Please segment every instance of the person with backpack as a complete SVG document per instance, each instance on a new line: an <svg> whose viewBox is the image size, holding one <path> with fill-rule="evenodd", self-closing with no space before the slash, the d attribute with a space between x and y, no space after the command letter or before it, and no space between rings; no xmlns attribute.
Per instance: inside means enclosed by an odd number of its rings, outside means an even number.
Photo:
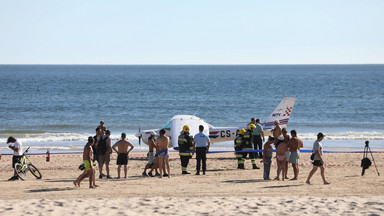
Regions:
<svg viewBox="0 0 384 216"><path fill-rule="evenodd" d="M104 136L102 136L97 145L97 149L99 162L99 179L101 179L105 176L107 177L105 178L111 179L109 168L110 156L112 152L112 141L110 137L110 131L108 130L107 129ZM106 165L106 169L107 175L103 174L103 167L104 163Z"/></svg>

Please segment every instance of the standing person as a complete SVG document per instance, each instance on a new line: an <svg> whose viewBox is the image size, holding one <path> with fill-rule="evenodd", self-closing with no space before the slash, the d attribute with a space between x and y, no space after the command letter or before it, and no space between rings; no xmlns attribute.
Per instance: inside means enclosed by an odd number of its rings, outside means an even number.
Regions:
<svg viewBox="0 0 384 216"><path fill-rule="evenodd" d="M193 151L196 152L196 158L197 162L196 169L196 175L200 175L200 168L201 162L202 160L202 165L203 175L205 175L206 169L206 155L209 150L210 146L210 141L209 137L205 134L203 133L204 129L204 127L203 125L199 125L199 133L195 135L193 143Z"/></svg>
<svg viewBox="0 0 384 216"><path fill-rule="evenodd" d="M106 176L103 173L103 166L105 163L106 167L106 171L107 173L106 178L110 179L111 178L109 170L110 156L112 152L112 141L110 137L110 131L108 130L105 131L106 135L105 135L100 139L98 143L98 147L99 167L99 177L101 180L103 176Z"/></svg>
<svg viewBox="0 0 384 216"><path fill-rule="evenodd" d="M263 143L265 140L263 129L263 128L260 122L260 119L256 119L255 123L256 121L254 132L253 130L254 136L254 148L255 150L259 150L261 151L263 148ZM259 152L260 153L255 153L255 157L256 159L258 154L258 158L263 158L262 152Z"/></svg>
<svg viewBox="0 0 384 216"><path fill-rule="evenodd" d="M120 176L121 166L124 165L124 174L125 174L124 178L127 178L127 166L128 162L129 154L134 148L134 147L130 142L126 141L126 135L127 134L123 133L121 135L121 140L120 140L113 145L112 148L117 154L117 163L118 167L117 169L118 175L117 179L120 179ZM118 147L118 150L116 150L116 147ZM128 149L129 146L129 151Z"/></svg>
<svg viewBox="0 0 384 216"><path fill-rule="evenodd" d="M278 142L278 137L282 135L282 131L279 120L275 120L274 122L275 128L273 130L273 136L275 139L275 143Z"/></svg>
<svg viewBox="0 0 384 216"><path fill-rule="evenodd" d="M287 151L285 153L286 157L285 168L285 175L284 173L285 179L289 179L287 175L288 171L289 161L290 157L290 153L289 149L287 149ZM289 141L291 138L291 136L287 134L287 130L286 128L282 128L282 132L284 139L285 143L287 143L288 144L288 148L289 148Z"/></svg>
<svg viewBox="0 0 384 216"><path fill-rule="evenodd" d="M93 188L98 187L95 183L95 171L93 161L93 152L92 147L94 144L94 140L92 136L88 137L88 141L84 148L83 155L83 161L85 169L84 171L73 183L75 186L80 187L80 185L81 181L85 179L87 177L89 177L89 188Z"/></svg>
<svg viewBox="0 0 384 216"><path fill-rule="evenodd" d="M264 169L263 178L265 180L270 180L269 175L270 177L270 169L272 161L273 150L272 145L274 142L274 138L270 136L268 139L267 143L264 144L263 155L263 159L262 161L264 165Z"/></svg>
<svg viewBox="0 0 384 216"><path fill-rule="evenodd" d="M238 161L238 165L237 169L244 169L244 164L245 158L243 161L243 153L242 153L238 151L242 151L244 147L244 138L243 138L246 131L245 129L241 129L239 132L239 135L235 138L234 143L235 155Z"/></svg>
<svg viewBox="0 0 384 216"><path fill-rule="evenodd" d="M98 127L94 130L96 131L96 135L92 138L94 138L94 145L92 147L94 155L93 159L93 163L96 163L94 162L98 161L97 145L100 140L102 136L102 132L100 128Z"/></svg>
<svg viewBox="0 0 384 216"><path fill-rule="evenodd" d="M320 132L320 133L317 134L317 140L314 142L313 147L313 152L315 155L313 164L313 168L309 174L306 183L309 184L310 184L310 179L317 170L320 166L321 176L325 185L330 184L330 183L326 181L325 177L324 168L324 163L322 155L323 155L323 148L321 144L321 142L325 136L324 134Z"/></svg>
<svg viewBox="0 0 384 216"><path fill-rule="evenodd" d="M168 151L169 139L166 135L165 137L165 131L166 130L162 129L160 131L160 137L156 140L157 149L159 149L158 156L159 162L160 176L158 177L162 178L163 177L163 173L166 173L165 171L165 167L167 169L167 175L170 179L171 177L169 162L169 153Z"/></svg>
<svg viewBox="0 0 384 216"><path fill-rule="evenodd" d="M148 143L149 151L147 154L148 161L146 165L142 174L142 176L150 176L153 177L152 172L152 167L155 166L156 160L156 153L155 151L156 149L157 151L155 142L156 142L155 136L158 135L153 131L152 131L150 136L148 139ZM150 168L151 168L150 173L149 171L148 175L147 175L146 170ZM156 171L157 174L157 169ZM158 168L154 168L156 169Z"/></svg>
<svg viewBox="0 0 384 216"><path fill-rule="evenodd" d="M18 180L18 177L16 172L14 168L16 163L19 163L21 160L23 154L22 143L22 142L11 136L10 136L7 141L7 144L12 143L8 147L13 150L12 165L12 170L14 170L14 175L10 178L8 179L9 181Z"/></svg>
<svg viewBox="0 0 384 216"><path fill-rule="evenodd" d="M102 133L106 132L107 129L105 125L104 126L104 121L100 121L100 126L99 124L98 128L102 129L100 130L104 132Z"/></svg>
<svg viewBox="0 0 384 216"><path fill-rule="evenodd" d="M253 145L253 130L255 129L255 125L254 124L250 124L248 127L248 128L243 137L244 139L244 145L245 145L243 149L245 151L252 151L254 150ZM253 152L247 152L243 153L243 161L245 161L248 153L251 160L253 169L259 169L261 168L257 167L255 159L255 153Z"/></svg>
<svg viewBox="0 0 384 216"><path fill-rule="evenodd" d="M285 152L286 152L288 148L288 144L284 142L284 140L283 136L279 136L277 141L277 143L275 139L275 145L277 152L276 156L277 164L277 177L273 180L280 180L280 171L282 174L282 179L284 182L285 169L285 165L286 159Z"/></svg>
<svg viewBox="0 0 384 216"><path fill-rule="evenodd" d="M294 174L294 178L290 179L293 180L297 180L299 172L299 166L298 166L300 155L300 148L304 147L303 146L303 143L301 139L302 138L297 137L297 133L295 130L291 130L291 134L292 138L289 141L288 147L290 152L290 156L289 163L291 163L293 168Z"/></svg>
<svg viewBox="0 0 384 216"><path fill-rule="evenodd" d="M178 138L179 154L181 162L182 172L182 174L189 174L191 173L187 172L187 168L189 161L192 156L193 146L192 139L189 134L190 129L188 125L185 125Z"/></svg>

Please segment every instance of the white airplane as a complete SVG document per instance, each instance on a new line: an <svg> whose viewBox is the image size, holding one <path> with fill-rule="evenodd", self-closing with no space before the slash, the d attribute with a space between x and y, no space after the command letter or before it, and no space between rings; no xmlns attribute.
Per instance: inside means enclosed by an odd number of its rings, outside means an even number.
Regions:
<svg viewBox="0 0 384 216"><path fill-rule="evenodd" d="M204 133L209 135L212 144L213 143L231 141L235 139L239 132L242 128L246 129L248 124L248 123L235 127L215 127L209 124L202 119L194 115L175 115L160 129L144 130L139 131L135 136L139 138L139 144L142 139L145 144L148 144L148 139L151 133L154 132L158 134L161 129L165 129L167 135L171 140L169 147L173 147L174 149L178 149L178 142L172 142L172 140L177 140L184 125L188 125L190 128L190 135L193 136L198 133L199 124L204 126ZM274 127L274 121L279 120L281 128L287 127L288 121L291 115L296 98L284 97L280 103L270 115L265 122L261 123L263 127L265 136L269 135Z"/></svg>

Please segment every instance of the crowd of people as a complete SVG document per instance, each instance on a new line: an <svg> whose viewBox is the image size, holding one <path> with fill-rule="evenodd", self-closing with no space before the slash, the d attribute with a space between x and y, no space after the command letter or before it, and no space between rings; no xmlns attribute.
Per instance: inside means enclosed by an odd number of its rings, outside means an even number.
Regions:
<svg viewBox="0 0 384 216"><path fill-rule="evenodd" d="M237 159L237 169L245 169L245 162L248 155L251 160L252 169L260 169L256 164L256 158L262 158L261 162L264 166L263 177L264 180L270 180L270 172L273 155L273 145L276 150L276 156L277 170L275 180L283 180L288 179L288 172L289 164L292 164L293 172L294 177L290 180L297 180L299 175L299 166L300 150L303 146L303 142L297 135L296 130L291 130L289 136L286 128L281 128L279 120L274 121L275 128L272 130L273 136L269 136L263 147L262 143L265 139L262 126L259 119L252 118L247 129L241 129L234 141L235 156ZM89 177L89 187L92 188L98 187L95 180L96 178L95 163L98 162L99 174L99 179L106 178L111 180L110 170L109 166L112 152L117 152L117 178L121 178L121 168L124 164L124 178L127 178L127 168L129 153L135 148L126 138L126 134L122 133L119 141L112 145L111 133L102 120L97 128L95 136L90 136L87 143L84 147L83 156L83 162L84 172L72 183L79 188L82 180ZM209 152L210 144L209 136L204 133L204 126L199 125L199 132L194 137L190 136L190 127L186 124L180 133L177 141L180 160L181 162L181 174L185 175L189 174L188 169L189 161L196 152L196 171L195 175L200 175L200 170L205 176L207 168L207 153ZM147 177L171 177L171 172L169 162L169 153L168 148L170 139L166 135L166 130L160 129L158 138L156 133L153 131L148 139L148 151L147 155L148 161L145 166L142 176ZM325 178L324 169L323 152L321 142L326 135L319 132L313 146L313 168L309 174L306 183L310 185L310 179L319 167L324 184L329 184ZM22 143L14 137L9 137L7 141L9 148L15 152L12 161L12 167L21 159L22 153ZM16 173L8 180L17 180L18 177ZM106 174L103 171L104 166Z"/></svg>

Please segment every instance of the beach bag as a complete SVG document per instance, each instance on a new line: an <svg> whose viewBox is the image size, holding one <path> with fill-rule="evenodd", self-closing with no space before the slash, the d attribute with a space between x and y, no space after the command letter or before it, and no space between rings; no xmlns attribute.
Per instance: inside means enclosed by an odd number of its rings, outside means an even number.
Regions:
<svg viewBox="0 0 384 216"><path fill-rule="evenodd" d="M313 161L315 157L315 153L312 153L310 157L311 160Z"/></svg>
<svg viewBox="0 0 384 216"><path fill-rule="evenodd" d="M98 155L102 155L106 154L107 150L107 144L106 140L108 139L108 135L107 137L103 139L102 137L98 143L97 148Z"/></svg>

